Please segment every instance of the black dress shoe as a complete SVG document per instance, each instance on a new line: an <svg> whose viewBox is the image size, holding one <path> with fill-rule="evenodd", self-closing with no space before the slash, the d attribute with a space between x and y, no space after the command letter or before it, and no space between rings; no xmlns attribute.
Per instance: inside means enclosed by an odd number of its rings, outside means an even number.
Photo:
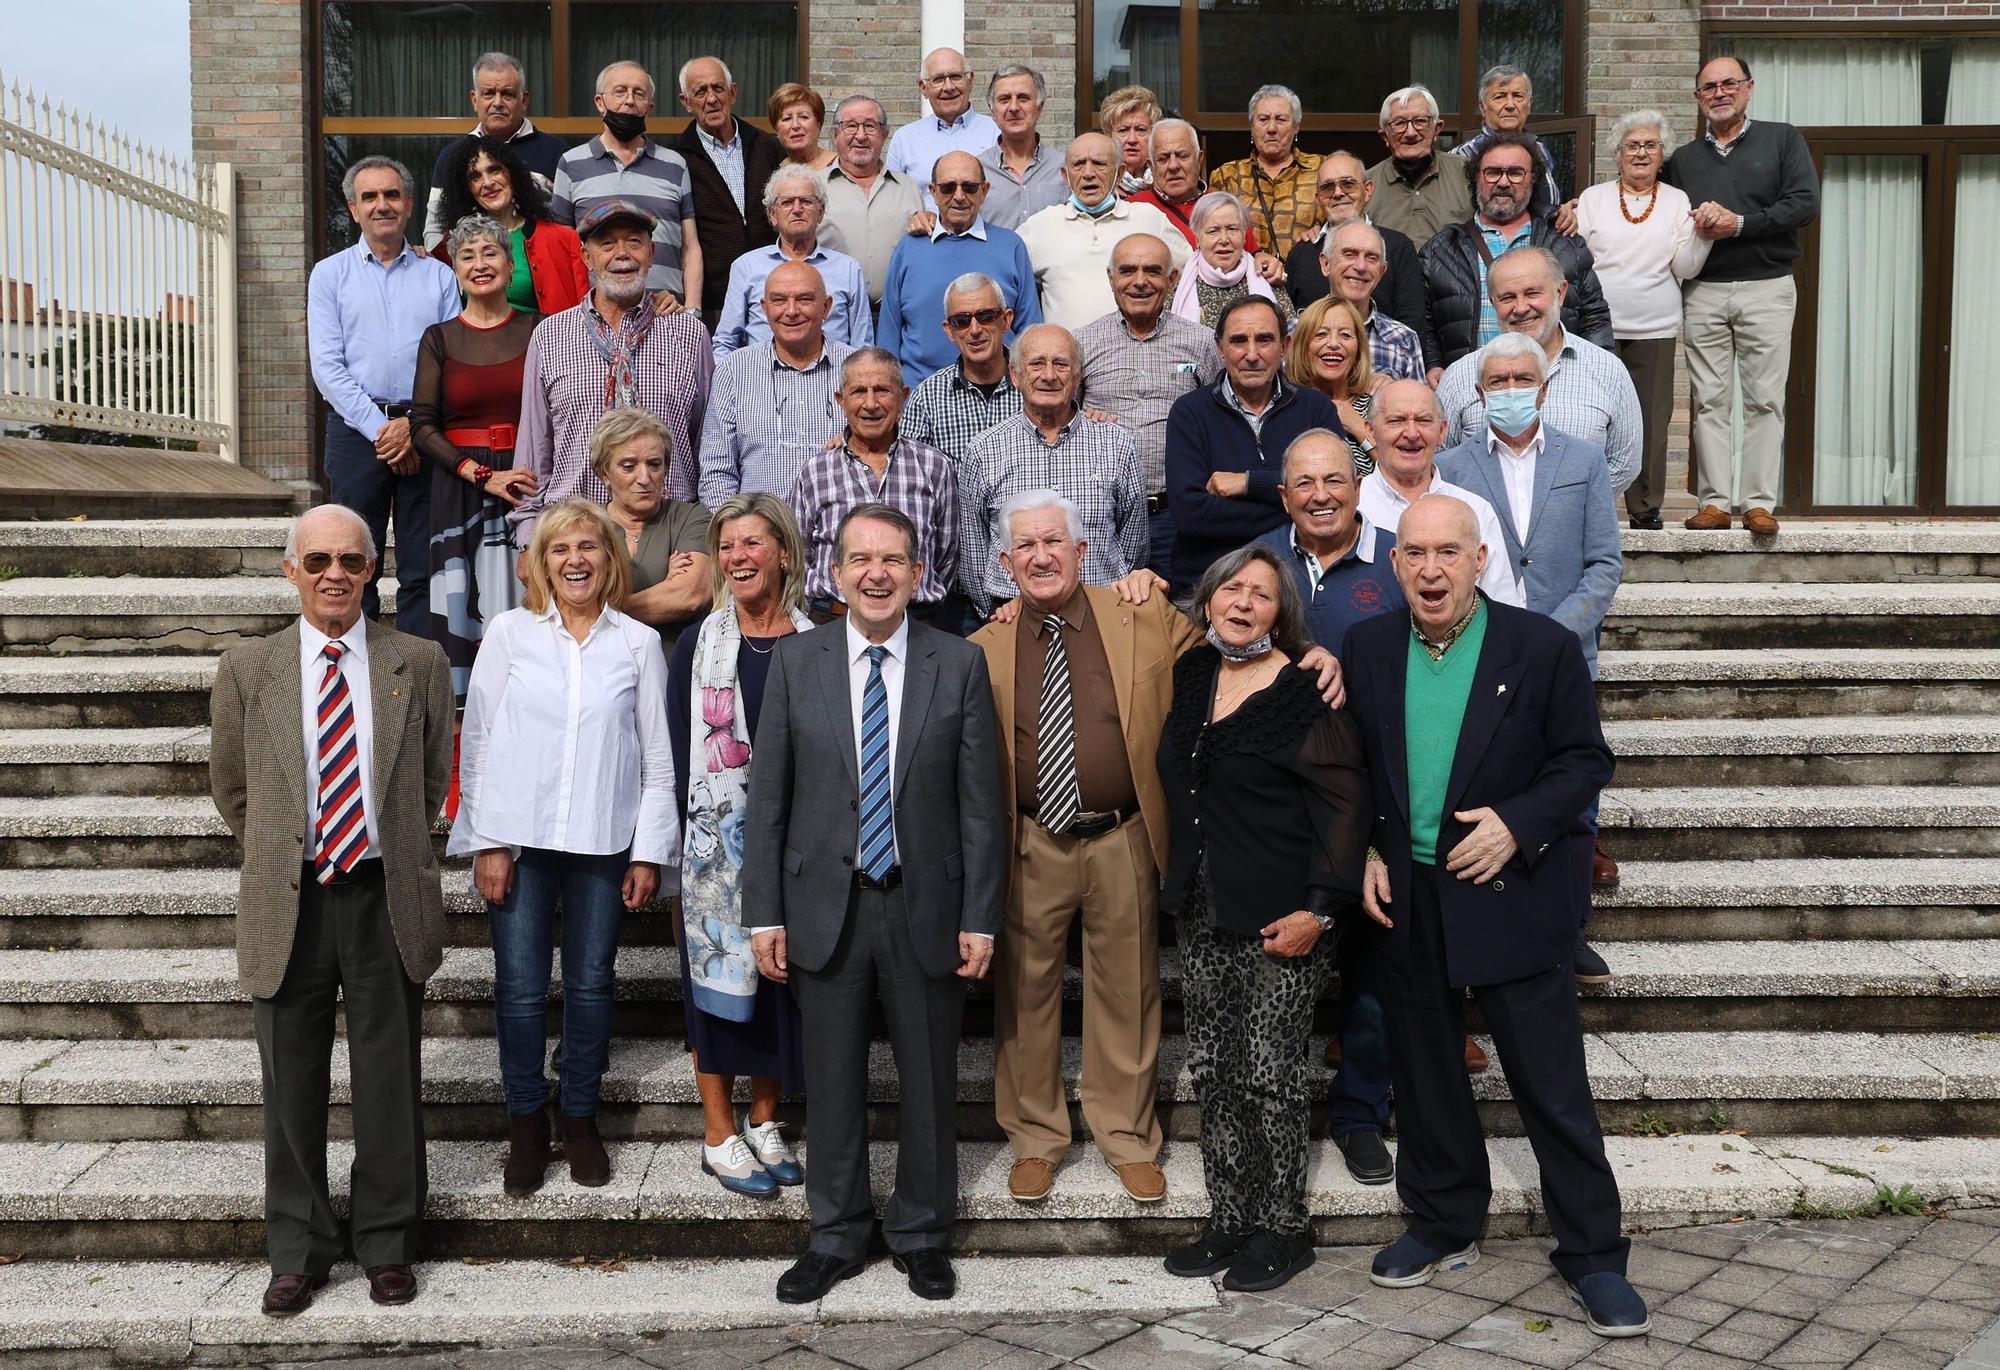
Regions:
<svg viewBox="0 0 2000 1370"><path fill-rule="evenodd" d="M1394 1162L1379 1132L1369 1130L1337 1135L1334 1140L1343 1157L1347 1170L1356 1181L1365 1185L1381 1185L1389 1183L1394 1177Z"/></svg>
<svg viewBox="0 0 2000 1370"><path fill-rule="evenodd" d="M268 1284L262 1298L261 1310L264 1315L276 1318L292 1317L306 1310L312 1304L314 1291L325 1286L327 1282L327 1276L312 1277L296 1274L274 1274Z"/></svg>
<svg viewBox="0 0 2000 1370"><path fill-rule="evenodd" d="M1630 527L1635 530L1657 531L1663 529L1663 520L1658 513L1649 515L1633 517L1629 520Z"/></svg>
<svg viewBox="0 0 2000 1370"><path fill-rule="evenodd" d="M1164 1267L1169 1274L1184 1278L1193 1278L1210 1276L1228 1267L1249 1242L1254 1233L1238 1233L1212 1227L1198 1241L1173 1251L1164 1259Z"/></svg>
<svg viewBox="0 0 2000 1370"><path fill-rule="evenodd" d="M1606 962L1580 935L1573 949L1573 966L1575 982L1580 985L1602 985L1610 983L1614 977Z"/></svg>
<svg viewBox="0 0 2000 1370"><path fill-rule="evenodd" d="M907 1274L909 1289L919 1297L929 1300L949 1300L956 1293L956 1277L948 1254L942 1248L918 1248L908 1252L895 1254L892 1259L896 1271Z"/></svg>
<svg viewBox="0 0 2000 1370"><path fill-rule="evenodd" d="M862 1271L866 1265L863 1260L847 1261L827 1253L809 1250L779 1278L776 1287L776 1297L781 1302L789 1304L804 1304L818 1301L838 1283Z"/></svg>
<svg viewBox="0 0 2000 1370"><path fill-rule="evenodd" d="M371 1299L377 1304L393 1306L410 1303L417 1294L417 1285L411 1265L405 1264L384 1264L367 1268L366 1275L369 1283Z"/></svg>

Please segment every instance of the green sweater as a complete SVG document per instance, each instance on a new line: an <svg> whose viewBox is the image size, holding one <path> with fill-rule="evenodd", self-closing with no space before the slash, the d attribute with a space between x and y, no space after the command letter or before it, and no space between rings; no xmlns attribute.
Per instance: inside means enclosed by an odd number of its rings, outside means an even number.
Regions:
<svg viewBox="0 0 2000 1370"><path fill-rule="evenodd" d="M1477 603L1471 621L1438 662L1412 632L1409 644L1404 706L1412 856L1418 863L1437 864L1437 846L1447 788L1488 618L1483 598Z"/></svg>

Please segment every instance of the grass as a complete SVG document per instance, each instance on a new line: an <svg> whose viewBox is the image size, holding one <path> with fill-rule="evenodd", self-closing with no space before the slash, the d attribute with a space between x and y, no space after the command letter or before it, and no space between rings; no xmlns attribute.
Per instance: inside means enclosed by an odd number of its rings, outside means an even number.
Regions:
<svg viewBox="0 0 2000 1370"><path fill-rule="evenodd" d="M1631 1130L1633 1135L1645 1137L1664 1137L1677 1130L1667 1118L1655 1111L1648 1110L1640 1113L1634 1121Z"/></svg>

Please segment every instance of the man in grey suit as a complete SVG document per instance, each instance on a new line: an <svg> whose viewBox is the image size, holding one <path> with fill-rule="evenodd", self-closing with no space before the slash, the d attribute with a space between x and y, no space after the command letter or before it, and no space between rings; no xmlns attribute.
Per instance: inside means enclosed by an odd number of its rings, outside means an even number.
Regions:
<svg viewBox="0 0 2000 1370"><path fill-rule="evenodd" d="M376 552L368 525L350 508L328 504L299 518L286 541L283 570L301 595L300 622L223 654L212 694L211 788L218 811L244 848L236 925L240 980L250 995L262 1069L267 1245L273 1275L261 1301L264 1314L281 1318L304 1311L345 1249L364 1267L376 1303L408 1303L417 1293L412 1268L427 1188L419 1070L423 985L441 962L445 910L430 830L450 781L454 704L447 660L437 645L362 619L362 593L375 570ZM344 1237L329 1197L325 1152L337 997L344 1001L351 1076L354 1147L348 1232Z"/></svg>
<svg viewBox="0 0 2000 1370"><path fill-rule="evenodd" d="M1489 550L1489 556L1505 556L1521 580L1527 609L1551 617L1578 635L1591 679L1597 676L1597 636L1622 578L1622 558L1614 492L1602 447L1551 428L1543 411L1549 388L1548 358L1541 344L1528 334L1504 333L1480 349L1477 387L1484 400L1485 427L1436 459L1442 478L1484 497L1495 509L1506 545ZM1573 966L1578 984L1605 984L1612 978L1608 965L1588 944L1585 931L1592 907L1586 898L1580 908ZM1597 803L1594 797L1584 818L1593 830L1593 854Z"/></svg>
<svg viewBox="0 0 2000 1370"><path fill-rule="evenodd" d="M760 973L791 986L804 1020L809 1107L806 1188L812 1223L811 1247L776 1284L781 1302L810 1303L863 1267L873 1219L867 1135L869 1025L878 1000L885 1011L900 1086L898 1176L882 1225L897 1268L921 1298L949 1299L957 1286L947 1251L958 1199L954 1116L957 1052L967 984L986 976L1004 914L1006 821L991 686L981 649L910 619L906 611L921 574L916 530L904 513L881 503L864 503L845 515L836 534L836 575L847 616L779 643L767 678L747 801L743 901L765 924L750 929Z"/></svg>

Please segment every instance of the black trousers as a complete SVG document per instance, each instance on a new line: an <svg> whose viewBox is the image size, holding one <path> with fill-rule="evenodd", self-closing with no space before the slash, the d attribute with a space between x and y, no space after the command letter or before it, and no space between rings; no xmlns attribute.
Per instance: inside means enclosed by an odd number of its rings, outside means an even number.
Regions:
<svg viewBox="0 0 2000 1370"><path fill-rule="evenodd" d="M252 1001L262 1069L267 1245L272 1272L323 1277L347 1249L363 1267L414 1262L428 1185L420 1098L421 986L407 978L394 940L379 862L370 861L340 884L322 887L302 873L298 923L285 977L276 995ZM337 998L344 998L350 1065L354 1140L349 1231L345 1236L330 1204L326 1158L331 1064Z"/></svg>
<svg viewBox="0 0 2000 1370"><path fill-rule="evenodd" d="M1491 1201L1491 1182L1481 1123L1463 1060L1465 994L1447 983L1438 888L1446 873L1419 863L1401 917L1408 920L1408 961L1377 957L1377 982L1387 1022L1398 1125L1397 1184L1413 1236L1436 1251L1458 1251L1481 1234ZM1629 1243L1620 1233L1620 1197L1604 1148L1588 1080L1573 969L1566 961L1525 979L1473 988L1540 1169L1544 1205L1557 1242L1550 1262L1571 1282L1600 1270L1625 1271Z"/></svg>
<svg viewBox="0 0 2000 1370"><path fill-rule="evenodd" d="M793 968L789 984L802 1016L808 1105L805 1189L811 1216L811 1249L851 1261L866 1254L873 1221L867 1134L868 1056L873 1008L879 1002L886 1016L899 1088L899 1143L895 1189L883 1215L884 1240L895 1253L927 1247L948 1248L958 1195L955 1125L957 1062L967 983L953 975L932 978L919 964L909 929L906 891L856 889L850 894L846 926L829 962L816 973Z"/></svg>

